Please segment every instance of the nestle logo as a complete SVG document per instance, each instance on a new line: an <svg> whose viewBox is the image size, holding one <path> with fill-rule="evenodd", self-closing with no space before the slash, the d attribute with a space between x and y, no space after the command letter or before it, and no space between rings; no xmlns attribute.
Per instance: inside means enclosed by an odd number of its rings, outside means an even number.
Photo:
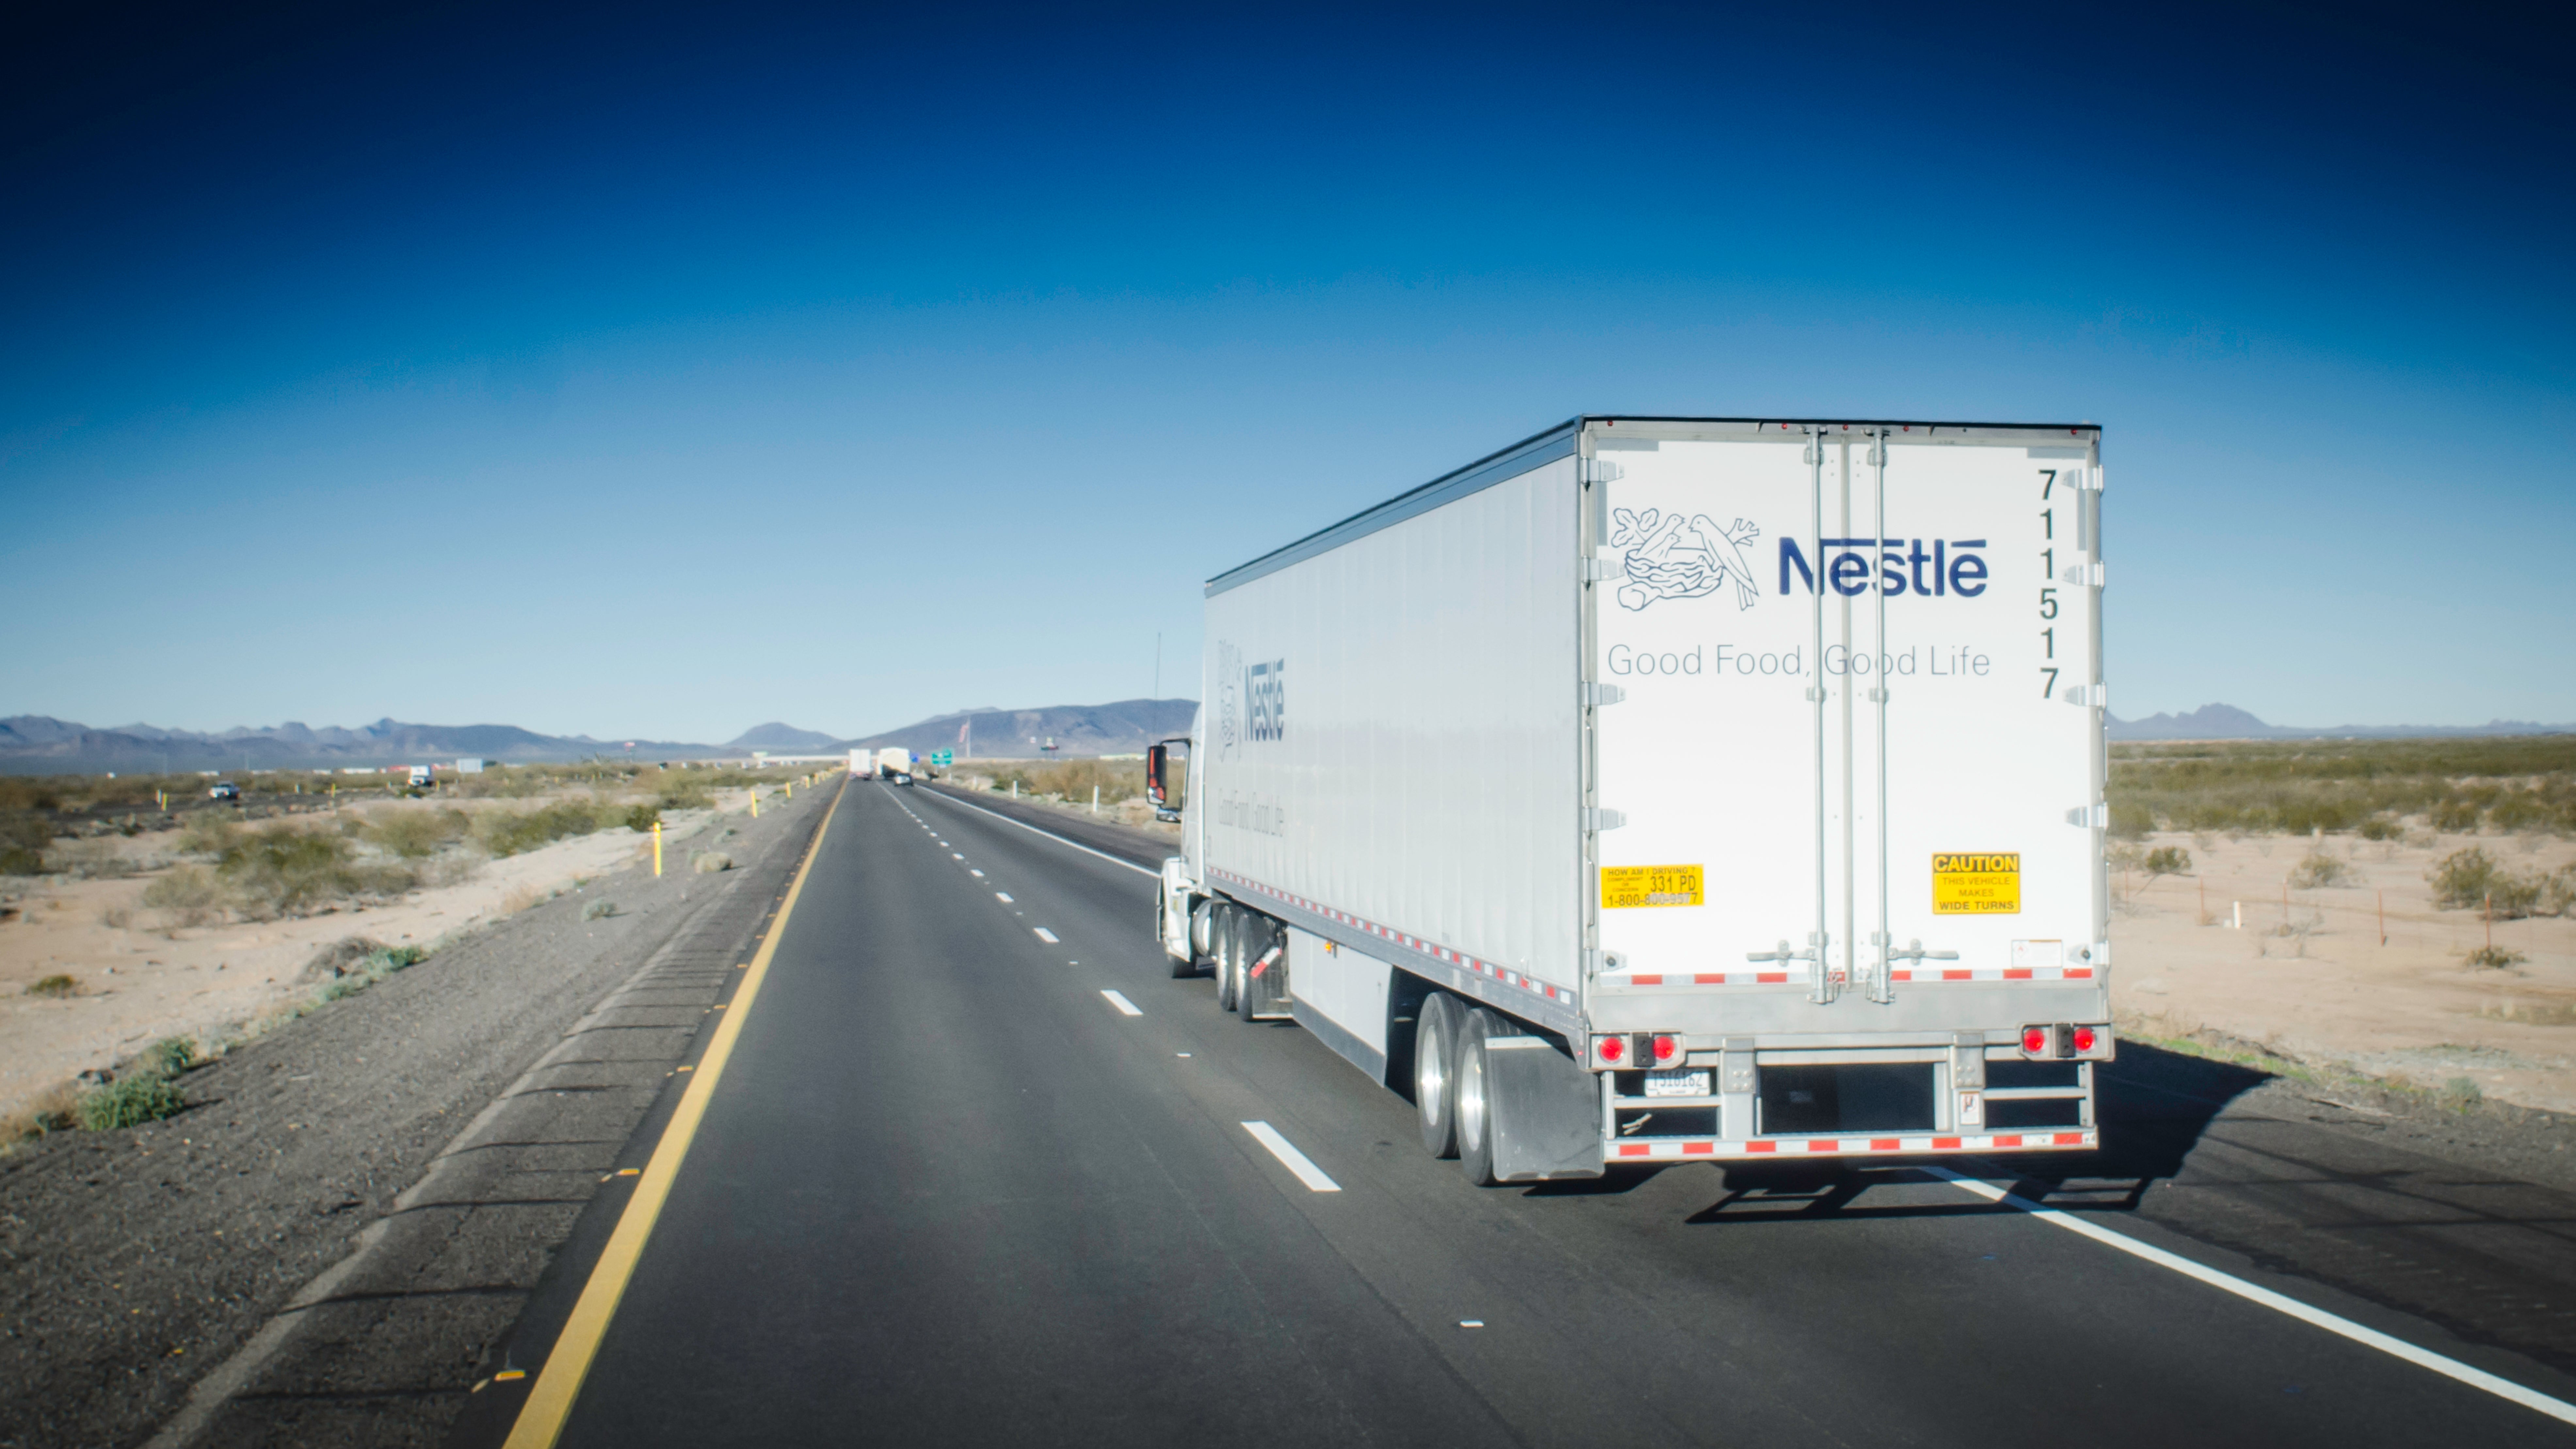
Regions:
<svg viewBox="0 0 2576 1449"><path fill-rule="evenodd" d="M1977 596L1985 591L1990 570L1979 552L1988 546L1987 539L1931 540L1928 552L1923 539L1824 538L1818 542L1827 584L1840 595L1855 596L1870 590L1873 565L1869 555L1875 551L1879 586L1886 595ZM1815 575L1797 541L1783 536L1779 541L1779 594L1790 594L1793 570L1809 593L1816 589Z"/></svg>
<svg viewBox="0 0 2576 1449"><path fill-rule="evenodd" d="M1285 718L1284 683L1284 659L1246 666L1244 691L1247 719L1246 735L1250 741L1276 741L1284 738Z"/></svg>

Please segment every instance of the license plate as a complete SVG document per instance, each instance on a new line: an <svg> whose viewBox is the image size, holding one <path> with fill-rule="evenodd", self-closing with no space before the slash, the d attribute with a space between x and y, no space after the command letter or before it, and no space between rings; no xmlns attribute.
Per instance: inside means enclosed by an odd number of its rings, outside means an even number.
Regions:
<svg viewBox="0 0 2576 1449"><path fill-rule="evenodd" d="M1646 1075L1645 1094L1649 1098L1706 1096L1711 1094L1711 1071L1707 1069L1650 1070Z"/></svg>

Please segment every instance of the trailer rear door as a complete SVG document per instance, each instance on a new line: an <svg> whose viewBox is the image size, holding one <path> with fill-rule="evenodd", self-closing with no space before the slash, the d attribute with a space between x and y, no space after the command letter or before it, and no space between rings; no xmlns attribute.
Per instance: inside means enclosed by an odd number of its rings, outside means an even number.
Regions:
<svg viewBox="0 0 2576 1449"><path fill-rule="evenodd" d="M1595 837L1594 909L1603 970L1613 985L1753 991L1806 1003L1774 1021L1820 1032L1865 1028L1866 1009L1945 982L2092 979L2105 961L2100 870L2102 693L2099 669L2098 442L2091 430L1930 427L1920 424L1593 423L1586 532L1601 578L1587 589L1589 680L1620 695L1593 710L1592 802L1622 818ZM1919 1026L1940 1014L1898 1013Z"/></svg>

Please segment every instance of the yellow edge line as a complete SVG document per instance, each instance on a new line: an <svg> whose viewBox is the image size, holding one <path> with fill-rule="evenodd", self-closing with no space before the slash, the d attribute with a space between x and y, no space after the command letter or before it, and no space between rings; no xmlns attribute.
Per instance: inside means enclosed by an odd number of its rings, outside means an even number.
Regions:
<svg viewBox="0 0 2576 1449"><path fill-rule="evenodd" d="M718 1019L717 1028L669 1124L656 1147L509 1434L504 1449L549 1449L556 1443L699 1126L822 845L841 798L838 793L724 1017Z"/></svg>

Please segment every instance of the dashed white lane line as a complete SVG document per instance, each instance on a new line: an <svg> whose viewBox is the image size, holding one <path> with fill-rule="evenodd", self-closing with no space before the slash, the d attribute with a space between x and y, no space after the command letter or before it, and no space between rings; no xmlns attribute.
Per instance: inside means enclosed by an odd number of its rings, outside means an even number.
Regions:
<svg viewBox="0 0 2576 1449"><path fill-rule="evenodd" d="M1120 992L1113 989L1105 989L1100 994L1124 1016L1137 1017L1143 1015L1142 1011Z"/></svg>
<svg viewBox="0 0 2576 1449"><path fill-rule="evenodd" d="M985 873L978 869L970 868L970 874L978 878L984 878Z"/></svg>
<svg viewBox="0 0 2576 1449"><path fill-rule="evenodd" d="M952 852L952 858L961 861L965 859L961 853Z"/></svg>
<svg viewBox="0 0 2576 1449"><path fill-rule="evenodd" d="M1341 1191L1340 1186L1265 1121L1244 1121L1240 1125L1311 1191L1321 1193Z"/></svg>
<svg viewBox="0 0 2576 1449"><path fill-rule="evenodd" d="M2073 1215L2046 1207L1991 1184L1942 1167L1928 1166L1922 1170L1968 1192L2021 1211L2040 1221L2081 1235L2227 1292L2564 1422L2576 1423L2576 1405L2539 1393L2520 1384L2415 1345Z"/></svg>
<svg viewBox="0 0 2576 1449"><path fill-rule="evenodd" d="M1059 943L1059 938L1045 928L1036 927L1032 930L1041 940L1050 944Z"/></svg>
<svg viewBox="0 0 2576 1449"><path fill-rule="evenodd" d="M1013 897L1007 893L996 891L995 895L997 899L1005 903L1013 903Z"/></svg>
<svg viewBox="0 0 2576 1449"><path fill-rule="evenodd" d="M990 816L1005 823L1047 838L1120 867L1154 878L1159 878L1159 872L1084 845L1050 831L1044 830L995 811L947 796L941 796L946 802Z"/></svg>

